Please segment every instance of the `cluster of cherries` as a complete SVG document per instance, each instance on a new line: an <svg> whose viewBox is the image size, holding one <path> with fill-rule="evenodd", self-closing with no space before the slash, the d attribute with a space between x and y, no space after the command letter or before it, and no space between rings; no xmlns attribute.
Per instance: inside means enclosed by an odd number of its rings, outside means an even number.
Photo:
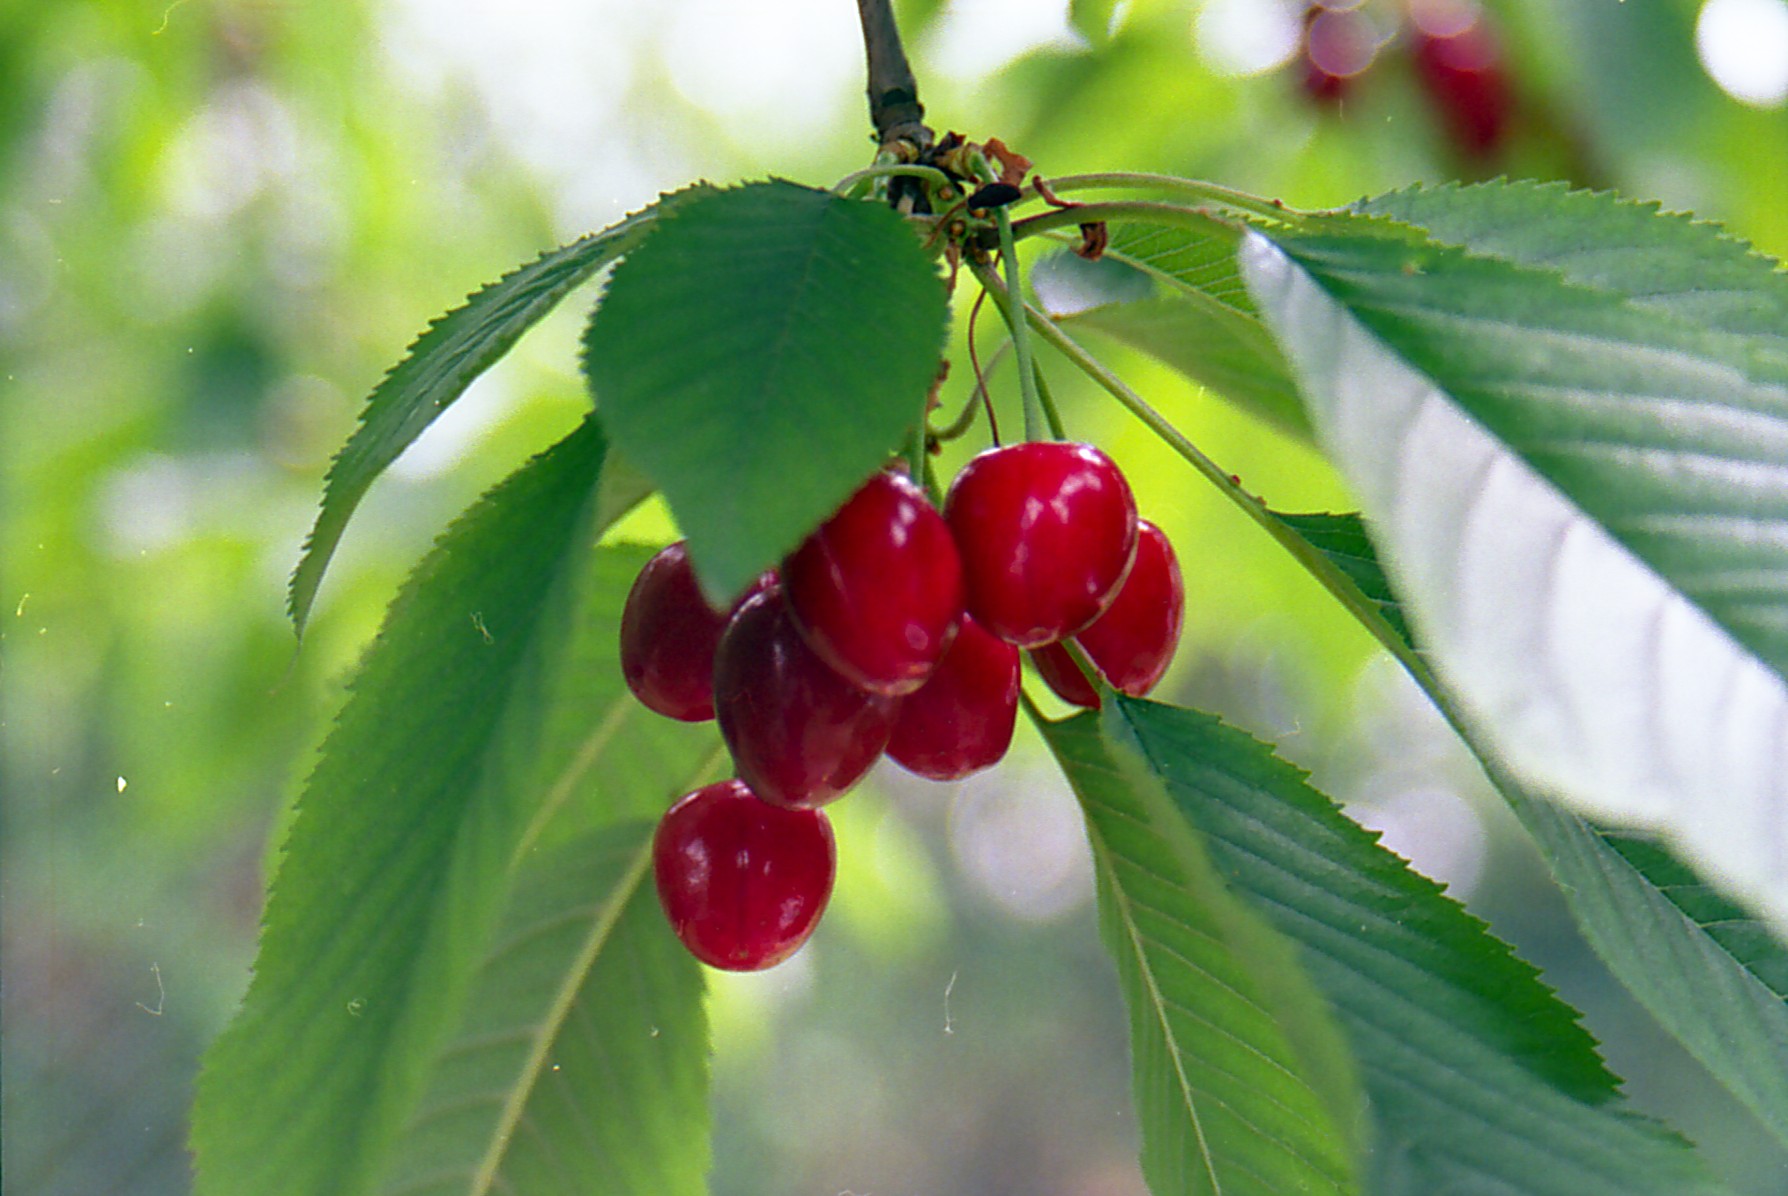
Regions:
<svg viewBox="0 0 1788 1196"><path fill-rule="evenodd" d="M995 764L1010 747L1019 695L1020 649L1029 649L1040 675L1065 701L1096 708L1099 695L1064 644L1071 638L1112 688L1139 697L1162 678L1179 638L1184 594L1175 554L1158 528L1138 519L1132 491L1115 464L1095 447L1065 442L1033 442L993 448L974 458L955 479L941 514L907 475L892 467L878 472L776 569L760 577L728 611L715 611L702 596L682 542L667 547L645 566L628 596L620 631L621 669L632 692L651 710L686 722L717 718L737 776L684 795L665 814L653 842L655 875L661 902L678 937L701 961L728 970L756 970L784 960L808 937L831 895L836 847L822 806L853 787L883 753L919 776L950 781Z"/></svg>
<svg viewBox="0 0 1788 1196"><path fill-rule="evenodd" d="M1343 100L1376 63L1384 46L1396 44L1405 49L1418 84L1426 94L1455 148L1466 158L1479 162L1493 157L1502 146L1515 112L1514 95L1508 78L1499 40L1475 0L1407 0L1406 38L1385 37L1361 0L1314 0L1305 9L1300 81L1305 92L1319 103L1334 105Z"/></svg>

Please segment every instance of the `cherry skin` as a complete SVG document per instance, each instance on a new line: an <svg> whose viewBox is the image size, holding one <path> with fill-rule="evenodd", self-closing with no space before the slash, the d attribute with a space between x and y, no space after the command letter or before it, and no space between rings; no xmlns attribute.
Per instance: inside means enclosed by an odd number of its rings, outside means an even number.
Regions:
<svg viewBox="0 0 1788 1196"><path fill-rule="evenodd" d="M987 631L1024 648L1057 641L1084 628L1106 608L1129 568L1135 551L1137 518L1133 496L1117 465L1091 445L1060 442L1032 442L988 449L971 460L954 480L944 512L964 564L968 610Z"/></svg>
<svg viewBox="0 0 1788 1196"><path fill-rule="evenodd" d="M1166 672L1181 634L1184 608L1184 587L1176 556L1164 532L1147 521L1140 521L1137 553L1132 569L1108 610L1074 638L1111 687L1134 698L1149 693ZM1057 695L1070 703L1097 709L1100 704L1098 694L1061 643L1036 648L1031 655L1039 673Z"/></svg>
<svg viewBox="0 0 1788 1196"><path fill-rule="evenodd" d="M1370 20L1359 8L1335 7L1319 2L1308 5L1304 14L1300 82L1306 94L1319 104L1337 109L1373 63L1377 47Z"/></svg>
<svg viewBox="0 0 1788 1196"><path fill-rule="evenodd" d="M965 615L955 638L927 683L904 700L886 751L890 758L915 774L935 780L956 780L995 764L1005 755L1013 735L1020 682L1018 648L983 630L971 617Z"/></svg>
<svg viewBox="0 0 1788 1196"><path fill-rule="evenodd" d="M674 719L695 722L714 718L712 682L714 654L728 614L712 610L701 594L682 540L663 549L647 563L633 584L624 607L620 629L620 661L624 679L635 696L650 709Z"/></svg>
<svg viewBox="0 0 1788 1196"><path fill-rule="evenodd" d="M904 473L879 471L789 557L782 567L783 585L795 619L816 654L853 683L875 693L897 695L917 690L938 662L953 635L962 610L962 569L949 528L921 491Z"/></svg>
<svg viewBox="0 0 1788 1196"><path fill-rule="evenodd" d="M835 841L828 821L821 811L784 809L761 802L743 782L735 779L710 785L683 796L664 814L654 837L653 860L656 885L662 907L676 935L699 960L717 968L736 971L763 970L791 956L811 934L827 903L835 877Z"/></svg>
<svg viewBox="0 0 1788 1196"><path fill-rule="evenodd" d="M901 699L860 690L823 661L807 644L794 622L780 585L748 598L723 631L715 656L714 699L720 729L741 777L764 802L791 807L815 807L841 796L865 774L882 752L892 730Z"/></svg>
<svg viewBox="0 0 1788 1196"><path fill-rule="evenodd" d="M1504 142L1514 114L1514 101L1498 40L1483 15L1457 4L1427 3L1411 9L1417 26L1411 51L1418 78L1434 104L1455 148L1467 159L1479 161L1494 157Z"/></svg>

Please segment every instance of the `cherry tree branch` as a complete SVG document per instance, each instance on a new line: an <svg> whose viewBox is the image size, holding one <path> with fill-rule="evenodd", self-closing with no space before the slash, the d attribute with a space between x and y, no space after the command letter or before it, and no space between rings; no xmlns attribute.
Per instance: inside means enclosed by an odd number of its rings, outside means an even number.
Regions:
<svg viewBox="0 0 1788 1196"><path fill-rule="evenodd" d="M890 0L858 0L866 52L870 114L880 144L885 147L902 140L909 142L921 152L932 144L934 134L923 122L923 106L918 99L916 82L904 51Z"/></svg>

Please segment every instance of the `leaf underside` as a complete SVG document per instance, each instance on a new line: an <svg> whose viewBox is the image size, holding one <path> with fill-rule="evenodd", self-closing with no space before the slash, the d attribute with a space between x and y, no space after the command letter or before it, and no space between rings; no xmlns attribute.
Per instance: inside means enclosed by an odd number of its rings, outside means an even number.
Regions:
<svg viewBox="0 0 1788 1196"><path fill-rule="evenodd" d="M1358 492L1410 624L1476 746L1520 785L1596 817L1659 828L1729 892L1788 924L1788 682L1788 370L1765 345L1529 267L1429 241L1409 227L1344 214L1320 219L1314 232L1252 234L1241 255L1257 300L1290 354L1326 449ZM1759 260L1756 286L1788 287L1788 278ZM1674 232L1645 247L1670 264Z"/></svg>

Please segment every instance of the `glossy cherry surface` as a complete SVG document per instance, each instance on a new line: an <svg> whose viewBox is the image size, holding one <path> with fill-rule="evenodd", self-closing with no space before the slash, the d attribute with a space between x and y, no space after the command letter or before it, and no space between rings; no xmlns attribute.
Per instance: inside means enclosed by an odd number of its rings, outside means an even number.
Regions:
<svg viewBox="0 0 1788 1196"><path fill-rule="evenodd" d="M627 686L644 705L661 714L684 721L701 721L714 717L712 682L715 650L728 615L711 609L701 594L682 540L663 549L647 563L633 584L625 604L620 627L620 664Z"/></svg>
<svg viewBox="0 0 1788 1196"><path fill-rule="evenodd" d="M971 460L954 481L944 511L963 563L968 611L990 632L1023 648L1061 640L1086 626L1104 610L1126 574L1135 550L1137 517L1131 489L1112 460L1091 445L1060 442L1032 442L989 449Z"/></svg>
<svg viewBox="0 0 1788 1196"><path fill-rule="evenodd" d="M930 679L918 690L904 699L887 751L888 756L913 773L935 780L956 780L997 763L1008 751L1014 728L1020 682L1018 648L983 630L970 616L965 616L955 637Z"/></svg>
<svg viewBox="0 0 1788 1196"><path fill-rule="evenodd" d="M889 695L908 694L923 684L947 648L963 609L962 569L949 527L905 473L878 472L784 562L782 574L790 609L811 646L828 664L862 688Z"/></svg>
<svg viewBox="0 0 1788 1196"><path fill-rule="evenodd" d="M717 968L738 971L765 969L787 958L810 936L828 901L835 877L835 841L828 821L821 811L778 808L759 800L743 782L731 779L686 794L663 817L655 834L653 856L655 880L661 904L678 938L699 960Z"/></svg>
<svg viewBox="0 0 1788 1196"><path fill-rule="evenodd" d="M1074 638L1112 688L1134 697L1145 696L1159 682L1170 664L1181 633L1184 609L1184 587L1176 556L1165 534L1152 523L1140 520L1137 552L1131 571L1107 611ZM1033 650L1032 658L1044 680L1061 699L1082 706L1098 708L1098 695L1062 644L1056 643Z"/></svg>
<svg viewBox="0 0 1788 1196"><path fill-rule="evenodd" d="M715 653L714 700L720 728L740 777L764 800L780 806L815 807L838 797L856 783L880 755L890 735L901 699L863 691L825 663L809 646L795 624L780 586L749 597L729 622Z"/></svg>

